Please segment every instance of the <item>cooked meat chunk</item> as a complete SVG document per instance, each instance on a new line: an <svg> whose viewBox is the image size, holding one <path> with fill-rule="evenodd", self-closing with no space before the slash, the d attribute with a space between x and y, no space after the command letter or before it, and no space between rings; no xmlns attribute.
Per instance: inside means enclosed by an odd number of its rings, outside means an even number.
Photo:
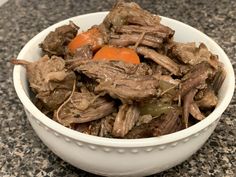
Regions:
<svg viewBox="0 0 236 177"><path fill-rule="evenodd" d="M99 136L99 134L101 126L101 121L99 120L95 120L95 121L84 123L74 125L73 129L74 129L82 133L96 136Z"/></svg>
<svg viewBox="0 0 236 177"><path fill-rule="evenodd" d="M121 33L132 34L137 33L135 34L140 34L144 32L150 37L148 38L154 38L159 39L157 38L164 40L162 41L167 41L167 39L170 39L174 34L174 30L166 26L160 24L158 25L152 26L148 26L130 25L125 25L121 26L118 28L116 30L117 33Z"/></svg>
<svg viewBox="0 0 236 177"><path fill-rule="evenodd" d="M29 80L30 86L35 93L37 93L47 91L52 91L57 88L66 89L72 90L73 84L75 77L74 73L65 69L65 62L61 57L53 56L50 59L46 54L45 56L41 58L35 62L29 62L25 60L12 60L12 63L22 65L26 67L28 80Z"/></svg>
<svg viewBox="0 0 236 177"><path fill-rule="evenodd" d="M92 59L93 55L93 53L92 49L90 45L85 45L81 47L76 49L75 53L73 57L73 60L87 60Z"/></svg>
<svg viewBox="0 0 236 177"><path fill-rule="evenodd" d="M107 81L102 82L95 88L95 92L98 93L108 93L112 98L116 98L120 99L123 103L133 103L133 101L142 101L153 97L157 97L160 93L159 88L158 90L159 81L154 78L150 76L142 76L138 77L134 77L124 78Z"/></svg>
<svg viewBox="0 0 236 177"><path fill-rule="evenodd" d="M82 133L87 134L91 134L91 132L89 128L91 127L90 124L91 126L91 122L86 122L88 123L75 124L77 125L73 127L74 129Z"/></svg>
<svg viewBox="0 0 236 177"><path fill-rule="evenodd" d="M140 37L140 34L123 34L119 35L111 35L111 39L109 40L109 44L112 45L121 47L125 47L127 46L136 44ZM140 42L141 45L144 45L150 47L156 48L160 48L162 47L163 39L156 37L158 38L153 37L149 35L144 35L143 39Z"/></svg>
<svg viewBox="0 0 236 177"><path fill-rule="evenodd" d="M212 68L207 62L203 62L199 64L198 64L193 68L184 76L180 85L179 95L182 97L188 93L191 90L195 88L197 88L203 85L204 86L205 86L205 82L207 78L211 76L213 72Z"/></svg>
<svg viewBox="0 0 236 177"><path fill-rule="evenodd" d="M150 66L145 63L141 62L143 63L138 64L136 67L136 68L135 72L132 72L134 73L129 75L143 76L148 75L152 75L153 73L153 72Z"/></svg>
<svg viewBox="0 0 236 177"><path fill-rule="evenodd" d="M110 37L109 44L117 46L123 47L131 45L140 45L155 48L163 48L164 44L169 41L172 37L174 33L174 31L169 28L162 25L154 26L148 26L128 25L124 25L119 28L115 30L116 34L111 34Z"/></svg>
<svg viewBox="0 0 236 177"><path fill-rule="evenodd" d="M55 111L54 115L54 119L59 122L65 126L70 126L70 124L81 123L89 122L91 121L100 119L110 114L116 110L114 101L108 99L104 97L96 96L92 93L89 92L85 93L74 92L70 100L63 105L61 105L59 109Z"/></svg>
<svg viewBox="0 0 236 177"><path fill-rule="evenodd" d="M148 64L151 68L153 73L153 76L162 75L170 75L170 72L166 69L160 65L159 65L155 62L152 60L150 60L144 59L144 62Z"/></svg>
<svg viewBox="0 0 236 177"><path fill-rule="evenodd" d="M55 89L54 91L50 91L40 92L36 95L36 99L37 97L44 105L49 111L53 111L57 109L69 96L70 95L70 91L66 89Z"/></svg>
<svg viewBox="0 0 236 177"><path fill-rule="evenodd" d="M216 106L218 102L218 99L213 90L209 89L205 89L207 90L204 90L204 93L203 98L197 101L196 102L199 107L203 109L212 108Z"/></svg>
<svg viewBox="0 0 236 177"><path fill-rule="evenodd" d="M195 65L200 63L204 61L208 62L210 65L216 69L221 65L219 61L218 60L217 56L213 55L203 43L200 44L198 48L194 42L192 43L175 43L175 44L172 48L172 54L175 56L184 63L187 64Z"/></svg>
<svg viewBox="0 0 236 177"><path fill-rule="evenodd" d="M107 101L106 99L102 98L97 98L97 100L93 103L85 110L80 113L80 119L78 123L82 122L87 122L93 120L99 119L105 116L110 114L116 110L115 105L116 104L112 101Z"/></svg>
<svg viewBox="0 0 236 177"><path fill-rule="evenodd" d="M113 126L115 119L114 115L112 114L109 115L101 119L89 122L83 123L78 124L74 125L73 129L74 129L82 133L83 133L96 136L111 138L112 136L112 132Z"/></svg>
<svg viewBox="0 0 236 177"><path fill-rule="evenodd" d="M110 39L109 44L117 46L123 46L121 47L132 45L138 46L139 45L144 45L150 47L157 48L161 48L165 42L172 38L174 31L170 28L161 24L160 21L160 17L152 14L144 10L134 2L129 3L119 0L110 12L106 17L103 23L107 29L111 31Z"/></svg>
<svg viewBox="0 0 236 177"><path fill-rule="evenodd" d="M12 60L12 63L22 65L26 67L27 72L27 76L30 86L32 90L36 95L36 97L40 99L45 105L49 110L53 110L57 108L68 96L68 91L72 90L73 85L74 81L75 83L76 77L73 71L66 70L65 67L65 62L61 57L53 56L50 59L46 54L45 56L39 59L38 61L34 62L30 62L23 60Z"/></svg>
<svg viewBox="0 0 236 177"><path fill-rule="evenodd" d="M112 135L115 137L124 137L133 127L137 121L139 117L139 111L137 107L138 106L125 104L120 106L119 111L115 119L114 126L113 125Z"/></svg>
<svg viewBox="0 0 236 177"><path fill-rule="evenodd" d="M197 97L201 97L201 101L199 100L194 103L193 99L198 90L195 89L204 89L207 85L206 81L209 77L210 79L214 73L213 69L209 63L207 62L203 62L199 64L198 64L192 69L182 78L182 82L180 85L179 95L182 99L183 96L183 117L185 124L186 128L188 125L188 119L189 113L191 113L193 117L199 120L203 120L204 116L201 112L198 107L203 107L207 106L208 108L216 106L217 102L217 98L214 93L214 91L209 89L204 96L201 96L201 91L197 96Z"/></svg>
<svg viewBox="0 0 236 177"><path fill-rule="evenodd" d="M52 55L63 56L66 54L66 47L69 42L77 35L77 32L79 28L72 22L71 21L69 25L65 25L57 28L53 31L48 34L44 40L40 45L40 46L44 52L50 56Z"/></svg>
<svg viewBox="0 0 236 177"><path fill-rule="evenodd" d="M217 94L221 87L226 77L226 72L222 66L217 70L217 71L215 75L211 85L212 85L212 87L216 94Z"/></svg>
<svg viewBox="0 0 236 177"><path fill-rule="evenodd" d="M188 126L188 124L189 120L188 122L189 117L190 107L193 102L194 97L197 92L197 89L193 89L191 90L184 96L183 101L183 109L182 111L183 119L186 129Z"/></svg>
<svg viewBox="0 0 236 177"><path fill-rule="evenodd" d="M67 52L66 59L65 57L66 62L66 66L68 69L72 69L76 67L78 62L79 64L81 61L82 60L91 60L93 56L93 52L91 46L89 45L85 45L81 47L76 49L75 53L73 53Z"/></svg>
<svg viewBox="0 0 236 177"><path fill-rule="evenodd" d="M115 115L113 114L111 114L107 116L106 117L101 119L101 126L99 134L99 136L104 137L112 137L112 132L115 119Z"/></svg>
<svg viewBox="0 0 236 177"><path fill-rule="evenodd" d="M192 103L189 108L189 112L195 119L199 120L203 120L205 117L203 113L201 112L199 108L195 102L192 102Z"/></svg>
<svg viewBox="0 0 236 177"><path fill-rule="evenodd" d="M134 64L130 64L119 61L120 62L114 61L100 61L84 60L86 61L77 62L77 66L75 68L76 71L81 72L89 77L93 79L95 79L99 82L104 81L113 80L116 78L126 78L132 75L142 76L143 75L147 75L151 74L151 69L144 63L138 65Z"/></svg>
<svg viewBox="0 0 236 177"><path fill-rule="evenodd" d="M164 55L157 53L155 50L144 47L138 47L137 50L138 53L144 56L144 57L152 60L158 64L165 68L172 73L176 75L180 75L181 74L180 71L180 66L168 57Z"/></svg>
<svg viewBox="0 0 236 177"><path fill-rule="evenodd" d="M183 129L183 125L181 120L179 116L180 116L180 111L176 110L172 110L167 114L161 116L161 117L153 119L149 123L143 124L142 124L139 126L134 127L124 138L130 139L154 137L163 135L175 132L180 130Z"/></svg>
<svg viewBox="0 0 236 177"><path fill-rule="evenodd" d="M160 24L160 17L150 13L150 12L144 10L137 4L133 2L126 2L122 0L118 0L114 7L106 17L103 22L107 28L112 28L110 27L116 28L121 26L125 24L136 24L144 26L155 26Z"/></svg>
<svg viewBox="0 0 236 177"><path fill-rule="evenodd" d="M80 74L80 79L77 85L81 92L85 92L85 90L89 92L94 92L95 88L98 84L95 80L92 79L81 73Z"/></svg>
<svg viewBox="0 0 236 177"><path fill-rule="evenodd" d="M76 71L81 72L87 76L98 81L110 80L114 78L119 74L119 78L120 76L122 78L127 77L127 73L129 73L131 69L129 68L133 68L134 65L130 64L126 65L123 64L123 62L114 62L96 61L87 60L77 64L77 66L75 69Z"/></svg>
<svg viewBox="0 0 236 177"><path fill-rule="evenodd" d="M158 75L154 76L154 77L164 82L169 84L170 85L178 86L180 84L180 80L178 79L173 79L171 76L167 75Z"/></svg>

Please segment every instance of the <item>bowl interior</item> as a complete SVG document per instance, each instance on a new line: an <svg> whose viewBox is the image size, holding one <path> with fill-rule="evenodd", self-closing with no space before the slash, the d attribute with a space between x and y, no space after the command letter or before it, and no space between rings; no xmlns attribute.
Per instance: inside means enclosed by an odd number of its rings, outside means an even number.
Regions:
<svg viewBox="0 0 236 177"><path fill-rule="evenodd" d="M67 128L55 122L46 116L36 108L29 98L29 91L28 84L26 78L26 73L25 69L21 66L15 66L13 75L14 85L17 93L21 101L25 107L29 110L32 115L42 123L57 132L71 138L78 139L81 141L88 142L93 144L97 144L111 146L120 146L122 147L127 146L129 147L146 146L168 143L180 139L184 138L200 131L206 127L219 118L229 104L234 92L234 83L235 81L233 69L229 59L222 49L210 38L201 32L183 23L166 17L162 17L161 23L165 24L175 30L174 40L180 42L195 42L199 43L202 42L206 44L210 51L219 56L220 61L224 63L227 74L226 78L219 92L219 103L214 111L205 119L191 127L187 129L171 134L159 137L151 138L130 140L114 139L110 139L92 136L83 134ZM96 24L101 23L107 13L108 12L98 12L79 16L68 19L51 26L40 33L30 40L24 47L21 51L18 56L19 59L25 59L31 61L35 61L41 57L41 50L38 46L43 40L48 33L58 27L64 24L68 24L69 20L71 20L80 26L80 30L85 30Z"/></svg>

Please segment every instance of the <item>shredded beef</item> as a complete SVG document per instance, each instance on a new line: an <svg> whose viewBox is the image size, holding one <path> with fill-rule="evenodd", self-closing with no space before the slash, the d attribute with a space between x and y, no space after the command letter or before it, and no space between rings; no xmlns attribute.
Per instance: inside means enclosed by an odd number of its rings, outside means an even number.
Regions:
<svg viewBox="0 0 236 177"><path fill-rule="evenodd" d="M139 126L134 127L124 138L130 139L143 138L154 137L163 135L175 132L180 130L183 129L183 125L181 120L179 116L180 116L180 111L176 110L172 110L167 114L160 117L152 120L148 123L142 124Z"/></svg>
<svg viewBox="0 0 236 177"><path fill-rule="evenodd" d="M180 71L180 66L168 57L164 55L160 54L157 52L155 50L144 47L138 47L137 50L138 53L142 55L146 58L152 59L155 62L165 68L172 73L176 75L180 75L181 74Z"/></svg>
<svg viewBox="0 0 236 177"><path fill-rule="evenodd" d="M213 72L212 68L208 63L204 62L201 63L197 65L188 72L182 79L182 81L180 85L179 95L182 97L188 93L191 90L195 88L201 88L202 90L202 86L204 89L205 85L206 79L211 76Z"/></svg>
<svg viewBox="0 0 236 177"><path fill-rule="evenodd" d="M112 80L108 81L101 82L95 89L96 94L97 93L105 93L109 94L112 98L116 98L120 99L123 103L133 103L133 101L142 101L160 95L160 90L158 89L159 81L156 79L150 76L141 76L139 77L132 77L121 79Z"/></svg>
<svg viewBox="0 0 236 177"><path fill-rule="evenodd" d="M213 67L217 69L221 64L220 63L218 60L217 56L213 55L207 48L205 44L201 43L198 48L194 42L190 43L175 43L172 48L172 54L175 56L184 63L187 64L195 65L200 63L204 61L207 62Z"/></svg>
<svg viewBox="0 0 236 177"><path fill-rule="evenodd" d="M120 106L119 111L115 119L114 125L113 126L112 135L115 137L124 137L133 127L137 121L139 117L139 111L137 107L138 106L125 104Z"/></svg>
<svg viewBox="0 0 236 177"><path fill-rule="evenodd" d="M150 75L152 72L149 66L144 63L138 65L134 64L125 63L120 61L121 62L113 61L100 61L87 60L83 61L77 62L77 66L75 66L75 70L84 74L93 79L95 79L99 82L104 81L113 80L117 78L127 78L133 75L139 76L146 75Z"/></svg>
<svg viewBox="0 0 236 177"><path fill-rule="evenodd" d="M104 137L112 137L112 132L115 119L115 115L113 114L111 114L107 116L106 117L101 119L101 126L99 134L99 136Z"/></svg>
<svg viewBox="0 0 236 177"><path fill-rule="evenodd" d="M78 27L72 22L71 21L69 25L65 25L57 28L53 31L48 34L44 40L40 45L40 46L44 52L50 56L52 55L63 56L66 54L66 47L67 45L77 34L79 27Z"/></svg>
<svg viewBox="0 0 236 177"><path fill-rule="evenodd" d="M55 111L54 115L54 119L62 124L66 126L68 126L72 123L82 123L89 122L91 121L100 119L116 111L115 105L114 101L111 100L104 97L97 96L92 93L89 92L85 93L74 92L70 100L64 105Z"/></svg>
<svg viewBox="0 0 236 177"><path fill-rule="evenodd" d="M109 44L121 47L125 47L127 46L136 44L140 37L140 34L122 34L120 35L112 35L110 41L109 39ZM163 40L163 39L156 37L158 38L151 37L153 36L144 35L143 39L140 41L140 45L144 45L150 47L156 48L160 48L162 46Z"/></svg>
<svg viewBox="0 0 236 177"><path fill-rule="evenodd" d="M107 28L111 28L112 27L116 28L121 26L125 24L136 24L144 26L152 26L159 25L160 23L160 17L150 13L150 12L144 10L137 4L133 2L126 2L122 0L118 0L116 4L115 4L113 8L110 12L106 17L103 22Z"/></svg>
<svg viewBox="0 0 236 177"><path fill-rule="evenodd" d="M68 92L71 90L76 79L76 77L73 71L67 70L65 67L65 62L61 57L53 56L50 58L46 55L43 57L35 62L29 62L25 60L12 60L12 63L16 64L23 65L26 67L27 72L27 76L31 89L36 95L36 97L40 99L45 105L48 109L53 110L59 107L59 106L68 96Z"/></svg>
<svg viewBox="0 0 236 177"><path fill-rule="evenodd" d="M204 90L203 94L204 94L202 98L200 100L196 101L198 107L199 105L199 107L204 109L211 108L212 108L216 106L218 102L218 99L213 90L212 90L208 88Z"/></svg>

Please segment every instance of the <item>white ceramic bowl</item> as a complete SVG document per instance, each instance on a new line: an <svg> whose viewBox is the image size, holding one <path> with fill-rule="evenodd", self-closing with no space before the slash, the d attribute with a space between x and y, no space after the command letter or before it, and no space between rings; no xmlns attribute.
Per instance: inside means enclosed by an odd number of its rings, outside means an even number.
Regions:
<svg viewBox="0 0 236 177"><path fill-rule="evenodd" d="M219 93L219 103L214 111L205 119L193 126L187 129L171 134L159 137L129 140L121 139L110 139L92 136L80 133L65 127L52 120L43 114L31 101L29 97L29 90L27 82L25 69L21 66L15 66L13 76L15 88L19 98L23 104L28 118L33 128L42 141L57 155L69 163L77 167L86 171L101 175L112 176L141 176L153 174L170 168L182 162L188 158L200 148L209 137L215 128L222 114L229 104L233 94L234 90L235 77L231 63L224 51L210 38L201 32L183 23L166 17L162 17L162 23L167 25L175 30L175 40L183 42L204 42L211 51L219 56L220 60L224 63L227 72L227 76ZM18 56L19 59L25 59L33 61L39 59L41 55L41 51L38 45L45 37L48 33L57 27L67 23L71 20L78 24L83 31L95 24L99 24L108 12L99 12L75 17L60 22L46 29L37 35L27 43Z"/></svg>

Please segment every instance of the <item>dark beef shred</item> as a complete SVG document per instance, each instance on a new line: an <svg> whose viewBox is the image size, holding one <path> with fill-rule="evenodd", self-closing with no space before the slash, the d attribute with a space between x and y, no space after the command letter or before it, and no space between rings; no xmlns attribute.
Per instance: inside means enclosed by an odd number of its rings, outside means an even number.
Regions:
<svg viewBox="0 0 236 177"><path fill-rule="evenodd" d="M178 110L173 110L169 112L169 113L158 118L156 118L152 120L148 123L144 124L142 124L139 126L134 127L124 138L130 139L143 138L154 137L164 135L178 131L184 128L180 117L180 111Z"/></svg>
<svg viewBox="0 0 236 177"><path fill-rule="evenodd" d="M132 105L125 104L120 106L118 113L115 119L115 121L113 126L112 135L115 137L123 137L133 128L137 121L139 117L139 113L140 114L137 106L133 105Z"/></svg>
<svg viewBox="0 0 236 177"><path fill-rule="evenodd" d="M151 68L146 64L142 63L138 65L134 64L130 64L119 61L120 62L114 61L103 61L83 60L85 61L80 61L75 64L74 66L74 70L81 72L91 78L94 79L99 82L104 81L113 80L116 78L127 78L134 75L139 76L148 75L152 74Z"/></svg>
<svg viewBox="0 0 236 177"><path fill-rule="evenodd" d="M116 98L120 99L123 103L128 103L132 104L134 100L135 101L138 101L137 102L146 100L153 97L157 97L160 95L160 91L158 88L159 84L158 80L150 76L138 76L140 77L135 76L137 77L132 77L121 79L123 78L119 79L118 78L114 80L101 82L95 89L95 93L105 93L109 94L112 98Z"/></svg>
<svg viewBox="0 0 236 177"><path fill-rule="evenodd" d="M61 56L65 56L66 52L66 47L69 43L77 34L79 28L72 22L71 21L69 25L64 25L55 29L55 31L50 32L46 37L42 43L41 42L40 46L44 52L50 56L53 55Z"/></svg>

